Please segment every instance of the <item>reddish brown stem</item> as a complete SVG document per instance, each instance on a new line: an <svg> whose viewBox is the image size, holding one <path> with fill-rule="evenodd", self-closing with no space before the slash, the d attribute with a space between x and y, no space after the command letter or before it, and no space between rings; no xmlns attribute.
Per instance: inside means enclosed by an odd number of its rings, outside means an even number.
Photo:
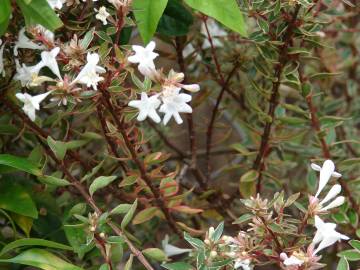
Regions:
<svg viewBox="0 0 360 270"><path fill-rule="evenodd" d="M278 63L275 67L274 80L272 87L270 100L270 104L267 115L272 119L266 123L264 129L261 140L259 151L257 155L253 164L253 169L258 171L259 175L256 190L257 194L261 192L261 174L263 167L264 158L268 150L270 137L272 126L274 121L275 111L278 105L279 89L283 70L288 61L288 48L290 45L294 34L295 24L300 8L299 3L295 8L291 21L289 23L283 39L283 44L280 48L279 53L279 59Z"/></svg>

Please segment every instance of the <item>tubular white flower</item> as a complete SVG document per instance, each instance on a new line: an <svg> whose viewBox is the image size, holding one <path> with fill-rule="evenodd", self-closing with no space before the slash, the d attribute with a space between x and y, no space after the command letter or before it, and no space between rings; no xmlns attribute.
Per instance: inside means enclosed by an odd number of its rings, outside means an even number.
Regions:
<svg viewBox="0 0 360 270"><path fill-rule="evenodd" d="M40 110L40 104L51 92L50 90L49 92L33 96L30 95L26 93L22 94L23 93L17 93L16 96L20 101L24 103L23 110L28 117L33 121L35 121L36 117L35 111L38 110Z"/></svg>
<svg viewBox="0 0 360 270"><path fill-rule="evenodd" d="M154 95L150 97L148 97L146 93L142 91L141 95L141 99L139 100L134 100L129 102L128 106L136 108L139 110L139 114L137 118L138 121L143 121L148 117L150 117L154 122L159 123L161 120L159 116L156 111L156 110L160 105L161 103L159 99L158 100L158 95Z"/></svg>
<svg viewBox="0 0 360 270"><path fill-rule="evenodd" d="M158 54L153 52L157 44L153 41L151 41L145 48L141 46L137 45L133 45L132 48L135 52L135 54L129 57L128 56L128 61L132 63L139 63L138 68L139 72L145 76L151 77L156 71L155 67L154 60L158 55Z"/></svg>
<svg viewBox="0 0 360 270"><path fill-rule="evenodd" d="M314 245L319 244L315 251L314 251L313 255L315 255L320 251L332 245L336 242L342 240L346 240L350 239L346 236L336 231L335 232L336 224L334 223L325 223L320 217L316 215L315 218L315 226L317 230L315 235L313 239L313 243Z"/></svg>
<svg viewBox="0 0 360 270"><path fill-rule="evenodd" d="M187 85L181 84L181 88L182 88L190 92L198 92L200 90L200 86L197 84L191 84Z"/></svg>
<svg viewBox="0 0 360 270"><path fill-rule="evenodd" d="M160 108L159 111L165 114L163 122L165 126L173 116L178 125L184 123L179 113L192 113L192 108L186 103L191 101L192 98L189 94L179 93L180 89L176 87L170 86L170 87L164 87L162 99L163 103Z"/></svg>
<svg viewBox="0 0 360 270"><path fill-rule="evenodd" d="M107 25L107 18L111 15L107 12L106 7L102 6L101 6L99 10L95 9L94 9L97 13L95 17L97 19L101 21L102 21L103 25Z"/></svg>
<svg viewBox="0 0 360 270"><path fill-rule="evenodd" d="M323 164L323 166L321 167L313 163L311 164L311 168L316 171L319 171L320 173L320 178L319 185L315 198L317 198L332 176L338 178L342 175L337 172L335 172L335 167L334 163L330 160L326 160Z"/></svg>
<svg viewBox="0 0 360 270"><path fill-rule="evenodd" d="M341 185L337 184L335 184L330 190L327 195L326 195L324 199L321 200L319 204L322 205L323 205L337 196L341 191Z"/></svg>
<svg viewBox="0 0 360 270"><path fill-rule="evenodd" d="M50 52L46 51L43 51L41 54L41 58L44 66L47 66L61 81L62 79L58 65L56 58L60 51L60 48L58 47L54 47Z"/></svg>
<svg viewBox="0 0 360 270"><path fill-rule="evenodd" d="M102 73L106 72L106 70L100 66L97 65L100 59L99 55L96 53L90 54L92 53L88 53L87 56L87 64L85 65L77 76L72 83L78 83L87 85L87 87L93 87L94 90L97 90L97 86L98 82L102 81L104 78L99 76L98 73Z"/></svg>
<svg viewBox="0 0 360 270"><path fill-rule="evenodd" d="M169 257L174 256L182 254L191 252L193 250L191 249L185 249L177 247L173 245L169 244L169 238L167 234L162 242L162 248L168 258Z"/></svg>
<svg viewBox="0 0 360 270"><path fill-rule="evenodd" d="M0 45L3 45L0 48L0 75L1 73L4 78L6 74L5 75L4 63L3 56L5 45L7 43L2 44L2 40L0 38Z"/></svg>
<svg viewBox="0 0 360 270"><path fill-rule="evenodd" d="M29 49L42 50L46 49L46 47L42 45L39 45L31 41L25 34L25 27L19 31L18 41L15 43L14 50L14 55L17 56L18 54L18 49L20 48Z"/></svg>
<svg viewBox="0 0 360 270"><path fill-rule="evenodd" d="M345 201L345 197L344 196L340 196L338 197L325 207L321 208L320 212L321 211L325 211L329 210L333 208L335 208L342 205Z"/></svg>
<svg viewBox="0 0 360 270"><path fill-rule="evenodd" d="M16 68L17 72L14 77L14 80L17 80L21 82L22 87L28 86L33 80L33 79L37 77L40 70L43 66L44 66L42 61L41 61L37 64L33 66L27 66L24 64L23 63L22 67L17 59L15 59L16 64Z"/></svg>

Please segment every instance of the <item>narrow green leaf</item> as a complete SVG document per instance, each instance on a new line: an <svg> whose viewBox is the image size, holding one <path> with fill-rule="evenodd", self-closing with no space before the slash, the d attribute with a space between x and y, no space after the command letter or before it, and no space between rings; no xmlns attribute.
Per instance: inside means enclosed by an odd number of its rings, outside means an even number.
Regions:
<svg viewBox="0 0 360 270"><path fill-rule="evenodd" d="M167 5L168 0L133 0L133 11L135 16L139 31L144 43L146 44L150 42L157 28L158 23Z"/></svg>
<svg viewBox="0 0 360 270"><path fill-rule="evenodd" d="M81 270L83 269L67 262L51 253L47 251L42 249L38 249L34 248L35 249L29 249L24 252L13 258L7 259L1 259L0 262L12 263L17 264L21 264L35 267L46 270Z"/></svg>
<svg viewBox="0 0 360 270"><path fill-rule="evenodd" d="M161 262L166 260L167 258L166 254L161 250L157 248L149 248L142 251L142 253L146 256L157 261L159 261Z"/></svg>
<svg viewBox="0 0 360 270"><path fill-rule="evenodd" d="M25 18L25 21L28 26L39 24L43 26L51 31L54 31L62 26L62 22L52 8L51 8L46 0L34 0L30 1L22 0L16 0L16 1L22 12Z"/></svg>
<svg viewBox="0 0 360 270"><path fill-rule="evenodd" d="M155 216L158 211L159 211L157 207L152 207L145 209L141 211L135 216L133 220L133 224L140 224L150 220Z"/></svg>
<svg viewBox="0 0 360 270"><path fill-rule="evenodd" d="M38 180L43 183L50 185L57 186L66 186L71 184L71 183L64 179L58 178L57 177L44 175L45 176L38 176Z"/></svg>
<svg viewBox="0 0 360 270"><path fill-rule="evenodd" d="M137 207L137 198L134 203L133 203L131 207L124 217L121 223L121 228L124 229L128 225L132 218L134 214Z"/></svg>
<svg viewBox="0 0 360 270"><path fill-rule="evenodd" d="M132 265L133 261L133 254L130 254L130 256L128 260L125 265L124 270L131 270Z"/></svg>
<svg viewBox="0 0 360 270"><path fill-rule="evenodd" d="M0 201L0 208L25 216L36 219L38 216L38 212L35 204L30 196L24 188L11 180L3 177L0 182L0 188L1 192Z"/></svg>
<svg viewBox="0 0 360 270"><path fill-rule="evenodd" d="M92 183L89 188L90 195L93 196L94 192L97 191L97 190L105 187L115 180L118 177L116 176L101 176L97 178L96 178Z"/></svg>
<svg viewBox="0 0 360 270"><path fill-rule="evenodd" d="M174 263L163 264L162 267L169 270L192 270L195 268L193 267L189 264L184 262L176 262Z"/></svg>
<svg viewBox="0 0 360 270"><path fill-rule="evenodd" d="M64 156L65 157L67 149L66 144L63 142L54 140L51 136L48 136L47 138L47 142L49 146L52 151L56 156L58 159L63 160Z"/></svg>
<svg viewBox="0 0 360 270"><path fill-rule="evenodd" d="M200 249L205 247L204 242L199 239L191 237L188 233L185 232L184 235L184 239L188 242L195 248Z"/></svg>
<svg viewBox="0 0 360 270"><path fill-rule="evenodd" d="M28 173L34 175L41 175L42 173L41 171L36 164L29 160L28 159L7 154L0 154L0 163L1 165L5 165Z"/></svg>
<svg viewBox="0 0 360 270"><path fill-rule="evenodd" d="M1 5L0 12L0 37L6 32L10 20L11 12L11 5L10 0L1 0L0 3L1 1L0 7Z"/></svg>
<svg viewBox="0 0 360 270"><path fill-rule="evenodd" d="M236 0L185 0L186 3L191 7L215 19L221 23L228 27L232 30L246 37L247 35L246 25L244 20L243 15L236 1Z"/></svg>
<svg viewBox="0 0 360 270"><path fill-rule="evenodd" d="M347 261L343 256L339 261L338 265L337 266L336 270L347 270L351 269L349 267L349 265Z"/></svg>
<svg viewBox="0 0 360 270"><path fill-rule="evenodd" d="M16 249L20 247L31 246L40 246L58 249L69 250L73 250L73 248L69 246L58 243L52 241L36 238L24 238L12 242L8 244L1 250L0 255L1 256L10 251Z"/></svg>
<svg viewBox="0 0 360 270"><path fill-rule="evenodd" d="M121 204L119 205L113 209L111 210L110 215L123 214L127 213L131 208L133 206L130 204Z"/></svg>

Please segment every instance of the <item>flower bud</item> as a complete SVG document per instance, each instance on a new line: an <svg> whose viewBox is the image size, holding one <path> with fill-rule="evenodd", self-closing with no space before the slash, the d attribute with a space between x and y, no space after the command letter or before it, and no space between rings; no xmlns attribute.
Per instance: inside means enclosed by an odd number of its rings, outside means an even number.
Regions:
<svg viewBox="0 0 360 270"><path fill-rule="evenodd" d="M214 250L213 249L210 253L210 257L211 257L213 258L217 256L217 252Z"/></svg>

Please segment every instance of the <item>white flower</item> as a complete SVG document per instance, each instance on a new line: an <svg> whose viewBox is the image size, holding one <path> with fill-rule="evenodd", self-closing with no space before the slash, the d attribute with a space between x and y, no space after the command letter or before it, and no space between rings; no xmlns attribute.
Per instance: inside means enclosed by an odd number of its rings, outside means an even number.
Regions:
<svg viewBox="0 0 360 270"><path fill-rule="evenodd" d="M5 77L5 73L4 64L3 55L5 46L5 42L0 48L0 75L1 73L3 77ZM0 38L0 45L2 44L2 40Z"/></svg>
<svg viewBox="0 0 360 270"><path fill-rule="evenodd" d="M330 160L326 160L323 164L323 165L321 168L320 166L313 163L311 164L311 168L316 171L319 171L320 173L320 178L319 185L315 198L317 198L332 176L338 178L342 175L337 172L335 172L335 167L334 163Z"/></svg>
<svg viewBox="0 0 360 270"><path fill-rule="evenodd" d="M156 71L155 67L154 60L158 55L158 54L153 52L155 48L156 44L154 41L151 41L145 48L141 46L137 45L133 45L132 48L135 52L135 55L128 57L128 61L132 63L139 63L138 68L141 74L143 74L143 75L151 78Z"/></svg>
<svg viewBox="0 0 360 270"><path fill-rule="evenodd" d="M102 6L99 10L95 9L96 12L98 12L95 17L97 19L101 21L102 21L103 25L107 25L107 17L108 17L111 15L107 12L106 7Z"/></svg>
<svg viewBox="0 0 360 270"><path fill-rule="evenodd" d="M16 96L20 101L24 103L23 110L28 117L33 121L35 121L36 115L35 116L35 111L40 109L40 104L51 92L50 90L49 92L41 94L34 96L32 96L26 93L22 94L23 93L17 93Z"/></svg>
<svg viewBox="0 0 360 270"><path fill-rule="evenodd" d="M304 261L300 259L293 255L292 254L289 258L286 253L282 253L281 252L280 257L284 262L283 262L285 266L301 266L304 262Z"/></svg>
<svg viewBox="0 0 360 270"><path fill-rule="evenodd" d="M41 45L39 45L31 41L25 34L25 27L19 31L18 41L15 43L14 50L14 55L17 56L18 54L18 50L19 48L32 49L42 50L46 49L45 46Z"/></svg>
<svg viewBox="0 0 360 270"><path fill-rule="evenodd" d="M62 79L62 77L61 77L58 65L56 58L60 51L60 48L58 47L54 47L50 52L46 51L44 51L41 53L41 57L43 65L48 67L61 81Z"/></svg>
<svg viewBox="0 0 360 270"><path fill-rule="evenodd" d="M105 73L106 71L105 69L100 66L97 65L100 59L98 54L96 53L90 54L92 53L88 53L87 56L87 62L78 75L72 83L77 83L84 84L88 87L92 86L94 90L97 90L97 86L98 82L102 81L104 78L99 76L98 73Z"/></svg>
<svg viewBox="0 0 360 270"><path fill-rule="evenodd" d="M192 113L192 108L186 103L191 101L192 98L189 94L179 93L180 88L171 86L164 88L162 99L163 103L160 108L159 111L165 114L163 122L165 126L173 116L178 125L184 123L179 113Z"/></svg>
<svg viewBox="0 0 360 270"><path fill-rule="evenodd" d="M60 10L62 8L63 4L66 0L47 0L48 3L52 9L58 9Z"/></svg>
<svg viewBox="0 0 360 270"><path fill-rule="evenodd" d="M160 105L160 100L158 99L158 95L154 95L149 98L145 92L141 92L141 100L136 100L130 101L128 105L131 107L137 108L139 110L139 114L137 118L138 121L142 121L146 119L148 117L150 117L154 122L159 123L161 120L159 116L156 111L156 110Z"/></svg>
<svg viewBox="0 0 360 270"><path fill-rule="evenodd" d="M162 246L163 250L165 253L167 257L175 256L178 255L191 252L193 250L191 249L183 249L175 246L168 243L169 242L169 238L167 234L162 242Z"/></svg>
<svg viewBox="0 0 360 270"><path fill-rule="evenodd" d="M318 247L316 249L313 254L315 255L316 254L323 249L328 247L332 245L336 242L342 240L347 240L350 238L346 236L336 231L335 232L336 224L334 223L325 223L320 217L316 215L315 218L315 226L317 230L315 235L313 239L313 244L315 245L319 243Z"/></svg>
<svg viewBox="0 0 360 270"><path fill-rule="evenodd" d="M320 208L318 211L318 212L330 210L331 209L337 207L341 205L345 202L345 197L343 196L336 197L341 191L341 186L338 184L337 184L333 186L325 197L325 198L321 200L319 204ZM328 202L332 200L327 206L324 206L324 204L328 203Z"/></svg>
<svg viewBox="0 0 360 270"><path fill-rule="evenodd" d="M248 259L243 260L239 259L235 260L234 268L237 269L247 270L251 270L253 268L250 265L251 261Z"/></svg>
<svg viewBox="0 0 360 270"><path fill-rule="evenodd" d="M37 64L33 66L26 66L24 63L21 67L19 62L16 58L15 60L16 64L16 68L17 72L14 77L14 80L17 80L21 82L22 87L28 86L33 80L37 77L40 70L43 66L42 60Z"/></svg>

